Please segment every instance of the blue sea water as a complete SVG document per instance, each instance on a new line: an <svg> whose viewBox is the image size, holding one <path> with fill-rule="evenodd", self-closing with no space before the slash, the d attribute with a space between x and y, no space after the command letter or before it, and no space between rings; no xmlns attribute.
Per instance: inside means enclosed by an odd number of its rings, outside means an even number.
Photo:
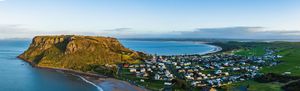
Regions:
<svg viewBox="0 0 300 91"><path fill-rule="evenodd" d="M33 68L27 63L17 58L16 57L20 54L27 49L31 41L29 40L0 40L0 91L97 91L98 89L93 85L86 82L80 78L76 76L65 74L61 72L52 71L43 69ZM207 45L187 43L172 42L152 41L136 41L120 40L125 46L134 50L140 51L148 53L164 55L177 54L190 54L206 52L214 48ZM111 85L106 85L109 86Z"/></svg>
<svg viewBox="0 0 300 91"><path fill-rule="evenodd" d="M30 42L30 40L0 40L0 91L97 91L97 88L90 84L84 82L79 78L75 76L70 75L59 72L41 69L31 67L30 65L23 61L15 57L17 56L27 49Z"/></svg>
<svg viewBox="0 0 300 91"><path fill-rule="evenodd" d="M125 40L120 40L121 43L126 47L134 50L151 54L164 55L174 55L191 54L201 54L206 53L212 50L214 50L215 46L213 46L205 44L198 44L190 42L184 42L166 41L147 41Z"/></svg>

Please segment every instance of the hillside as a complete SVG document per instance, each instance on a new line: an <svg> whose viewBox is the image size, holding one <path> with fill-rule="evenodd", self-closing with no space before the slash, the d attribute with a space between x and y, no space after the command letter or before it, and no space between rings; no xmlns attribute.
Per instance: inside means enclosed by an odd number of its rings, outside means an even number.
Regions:
<svg viewBox="0 0 300 91"><path fill-rule="evenodd" d="M59 36L35 36L32 42L27 50L18 57L29 62L34 66L52 68L59 68L77 70L85 72L87 71L92 72L100 71L108 65L113 66L119 63L132 63L137 62L143 58L140 56L144 54L136 52L124 47L116 38L105 37L87 36L63 35Z"/></svg>

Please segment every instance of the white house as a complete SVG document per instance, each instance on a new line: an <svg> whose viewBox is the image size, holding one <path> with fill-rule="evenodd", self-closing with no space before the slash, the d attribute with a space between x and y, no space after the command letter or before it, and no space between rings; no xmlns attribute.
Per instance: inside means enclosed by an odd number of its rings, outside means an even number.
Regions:
<svg viewBox="0 0 300 91"><path fill-rule="evenodd" d="M130 72L136 72L136 69L134 68L130 68Z"/></svg>

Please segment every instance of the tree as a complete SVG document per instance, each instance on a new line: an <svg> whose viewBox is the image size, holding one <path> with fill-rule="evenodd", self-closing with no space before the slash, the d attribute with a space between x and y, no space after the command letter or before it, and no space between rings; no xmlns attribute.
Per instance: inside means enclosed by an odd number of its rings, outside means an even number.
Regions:
<svg viewBox="0 0 300 91"><path fill-rule="evenodd" d="M189 88L187 82L184 80L176 78L177 79L173 79L172 82L173 84L174 82L173 88L176 89L188 89Z"/></svg>

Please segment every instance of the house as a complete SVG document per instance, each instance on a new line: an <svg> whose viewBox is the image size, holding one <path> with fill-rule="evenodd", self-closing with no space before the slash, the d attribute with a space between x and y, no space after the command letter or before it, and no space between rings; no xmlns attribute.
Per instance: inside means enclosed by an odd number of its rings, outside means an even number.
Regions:
<svg viewBox="0 0 300 91"><path fill-rule="evenodd" d="M182 67L180 66L176 66L176 69L180 69Z"/></svg>
<svg viewBox="0 0 300 91"><path fill-rule="evenodd" d="M212 76L210 75L212 74L207 74L208 77Z"/></svg>
<svg viewBox="0 0 300 91"><path fill-rule="evenodd" d="M151 68L148 68L147 71L152 72L153 72Z"/></svg>
<svg viewBox="0 0 300 91"><path fill-rule="evenodd" d="M184 66L184 69L190 69L190 66Z"/></svg>
<svg viewBox="0 0 300 91"><path fill-rule="evenodd" d="M163 66L165 64L163 63L158 63L158 65Z"/></svg>
<svg viewBox="0 0 300 91"><path fill-rule="evenodd" d="M232 68L233 72L234 71L240 70L240 68L236 67Z"/></svg>
<svg viewBox="0 0 300 91"><path fill-rule="evenodd" d="M148 73L144 73L143 76L146 77L150 75Z"/></svg>
<svg viewBox="0 0 300 91"><path fill-rule="evenodd" d="M134 66L135 65L130 65L129 68L133 68Z"/></svg>
<svg viewBox="0 0 300 91"><path fill-rule="evenodd" d="M180 72L178 73L184 72L186 71L182 69L177 71Z"/></svg>
<svg viewBox="0 0 300 91"><path fill-rule="evenodd" d="M137 64L133 66L136 68L138 68L140 66Z"/></svg>
<svg viewBox="0 0 300 91"><path fill-rule="evenodd" d="M156 80L160 80L161 77L159 76L161 75L155 74L154 79Z"/></svg>
<svg viewBox="0 0 300 91"><path fill-rule="evenodd" d="M188 69L188 72L195 72L191 69Z"/></svg>
<svg viewBox="0 0 300 91"><path fill-rule="evenodd" d="M228 72L224 72L224 75L227 76L230 74Z"/></svg>
<svg viewBox="0 0 300 91"><path fill-rule="evenodd" d="M144 79L139 80L142 82L145 82Z"/></svg>
<svg viewBox="0 0 300 91"><path fill-rule="evenodd" d="M208 79L208 77L207 76L203 76L203 79Z"/></svg>
<svg viewBox="0 0 300 91"><path fill-rule="evenodd" d="M195 72L198 72L200 70L198 69L194 69Z"/></svg>
<svg viewBox="0 0 300 91"><path fill-rule="evenodd" d="M191 62L186 62L188 63L184 63L185 66L191 65Z"/></svg>
<svg viewBox="0 0 300 91"><path fill-rule="evenodd" d="M134 68L130 68L130 72L135 72L138 71Z"/></svg>
<svg viewBox="0 0 300 91"><path fill-rule="evenodd" d="M215 74L221 74L223 72L221 70L217 70L216 69Z"/></svg>
<svg viewBox="0 0 300 91"><path fill-rule="evenodd" d="M123 67L128 68L129 66L129 64L124 64Z"/></svg>
<svg viewBox="0 0 300 91"><path fill-rule="evenodd" d="M171 74L167 69L164 73L167 74L165 75Z"/></svg>
<svg viewBox="0 0 300 91"><path fill-rule="evenodd" d="M173 65L177 65L177 62L172 62Z"/></svg>
<svg viewBox="0 0 300 91"><path fill-rule="evenodd" d="M197 77L196 80L202 80L202 77Z"/></svg>
<svg viewBox="0 0 300 91"><path fill-rule="evenodd" d="M164 82L164 86L165 85L169 86L173 84L170 82Z"/></svg>
<svg viewBox="0 0 300 91"><path fill-rule="evenodd" d="M290 72L284 72L283 75L290 75L292 73Z"/></svg>
<svg viewBox="0 0 300 91"><path fill-rule="evenodd" d="M147 65L146 63L146 67L149 68L152 66L148 64Z"/></svg>
<svg viewBox="0 0 300 91"><path fill-rule="evenodd" d="M282 58L284 56L277 55L277 58Z"/></svg>
<svg viewBox="0 0 300 91"><path fill-rule="evenodd" d="M140 69L140 72L145 72L146 70L147 69L144 68Z"/></svg>
<svg viewBox="0 0 300 91"><path fill-rule="evenodd" d="M227 66L229 66L229 64L230 63L226 62L222 65Z"/></svg>
<svg viewBox="0 0 300 91"><path fill-rule="evenodd" d="M194 81L190 84L193 86L198 86L196 85L201 83L201 81Z"/></svg>
<svg viewBox="0 0 300 91"><path fill-rule="evenodd" d="M145 65L143 64L141 64L140 67L145 67Z"/></svg>
<svg viewBox="0 0 300 91"><path fill-rule="evenodd" d="M189 75L184 77L186 77L186 79L190 80L194 80L194 78Z"/></svg>
<svg viewBox="0 0 300 91"><path fill-rule="evenodd" d="M166 66L164 65L160 67L163 69L166 69Z"/></svg>
<svg viewBox="0 0 300 91"><path fill-rule="evenodd" d="M154 69L157 67L154 65L151 67Z"/></svg>

